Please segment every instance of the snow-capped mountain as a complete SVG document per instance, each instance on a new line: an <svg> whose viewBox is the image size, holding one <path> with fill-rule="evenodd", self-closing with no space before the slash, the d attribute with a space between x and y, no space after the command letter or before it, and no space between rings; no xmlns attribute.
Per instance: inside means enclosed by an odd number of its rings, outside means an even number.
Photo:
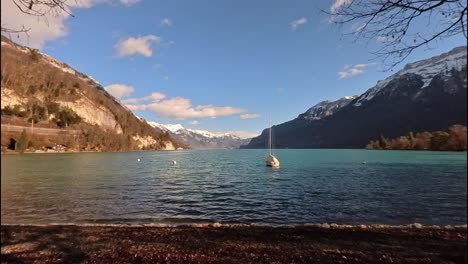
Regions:
<svg viewBox="0 0 468 264"><path fill-rule="evenodd" d="M363 148L371 140L377 139L381 135L392 138L407 134L411 131L415 132L445 130L455 124L467 125L467 46L452 49L438 56L408 64L403 69L381 81L358 97L346 97L333 102L324 101L314 106L295 119L273 127L275 145L279 148ZM266 146L267 136L267 129L261 135L252 139L244 148L262 148Z"/></svg>
<svg viewBox="0 0 468 264"><path fill-rule="evenodd" d="M211 132L204 130L196 130L185 128L179 124L161 124L151 121L145 121L150 125L155 128L168 133L176 140L189 146L194 149L236 149L240 147L240 145L247 144L251 139L244 139L236 135L229 133L217 133Z"/></svg>
<svg viewBox="0 0 468 264"><path fill-rule="evenodd" d="M359 96L356 95L354 96L346 96L339 99L335 101L328 101L330 100L323 101L310 108L304 113L302 115L303 118L311 121L320 119L331 115L343 107L347 105L353 100Z"/></svg>
<svg viewBox="0 0 468 264"><path fill-rule="evenodd" d="M467 47L458 47L446 53L424 60L408 64L401 70L394 74L384 80L378 81L378 83L363 94L359 98L353 105L358 107L370 100L383 91L389 94L393 92L397 86L390 86L391 83L399 80L403 80L416 77L421 82L415 88L423 89L429 86L429 85L436 76L446 79L451 77L453 71L460 72L464 66L466 68L467 60ZM422 92L417 92L414 96L414 98L418 97Z"/></svg>

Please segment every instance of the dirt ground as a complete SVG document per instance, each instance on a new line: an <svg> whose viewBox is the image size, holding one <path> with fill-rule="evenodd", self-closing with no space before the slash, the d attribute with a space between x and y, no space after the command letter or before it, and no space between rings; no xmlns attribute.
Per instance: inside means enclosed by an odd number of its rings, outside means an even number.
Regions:
<svg viewBox="0 0 468 264"><path fill-rule="evenodd" d="M348 228L330 227L306 227L224 226L195 227L191 226L166 227L129 226L1 226L1 263L467 263L467 227L449 228L390 228L352 227Z"/></svg>

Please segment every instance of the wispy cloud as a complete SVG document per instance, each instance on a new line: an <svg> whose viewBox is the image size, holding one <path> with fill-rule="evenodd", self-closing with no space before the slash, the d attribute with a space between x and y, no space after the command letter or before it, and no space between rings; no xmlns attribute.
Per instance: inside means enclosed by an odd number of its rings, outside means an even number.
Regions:
<svg viewBox="0 0 468 264"><path fill-rule="evenodd" d="M14 34L14 42L34 48L42 49L47 41L54 40L64 37L69 33L69 29L65 26L65 21L70 18L70 15L65 12L52 12L42 17L33 16L21 12L15 4L17 2L11 0L1 1L1 20L2 28L6 28L16 30L29 29L28 34ZM68 4L67 11L71 13L76 9L81 8L91 8L97 1L86 0L88 1L80 0L82 1L71 1ZM32 8L44 9L43 5L37 4Z"/></svg>
<svg viewBox="0 0 468 264"><path fill-rule="evenodd" d="M258 114L244 114L240 115L240 118L243 119L252 119L260 117L260 115Z"/></svg>
<svg viewBox="0 0 468 264"><path fill-rule="evenodd" d="M191 125L195 125L195 126L200 124L200 122L196 120L192 120L194 121L187 122Z"/></svg>
<svg viewBox="0 0 468 264"><path fill-rule="evenodd" d="M141 0L120 0L119 2L124 5L128 7L133 5L139 2Z"/></svg>
<svg viewBox="0 0 468 264"><path fill-rule="evenodd" d="M123 97L127 96L134 92L134 88L131 86L130 86L123 84L112 84L105 87L104 88L105 90L115 97L119 99Z"/></svg>
<svg viewBox="0 0 468 264"><path fill-rule="evenodd" d="M338 72L339 78L340 79L347 78L362 74L364 73L366 68L371 65L374 65L374 63L370 63L372 64L361 64L349 65L345 65L343 70Z"/></svg>
<svg viewBox="0 0 468 264"><path fill-rule="evenodd" d="M307 23L307 18L303 17L301 18L300 18L291 22L290 24L291 30L296 31L299 26L304 24Z"/></svg>
<svg viewBox="0 0 468 264"><path fill-rule="evenodd" d="M167 18L163 18L162 20L161 18L160 24L164 26L172 26L172 22L171 20Z"/></svg>
<svg viewBox="0 0 468 264"><path fill-rule="evenodd" d="M376 41L382 43L387 42L391 42L393 39L391 37L383 36L378 36L376 39Z"/></svg>
<svg viewBox="0 0 468 264"><path fill-rule="evenodd" d="M1 2L1 12L2 28L15 29L13 30L29 29L28 34L14 34L14 42L34 48L42 49L48 41L60 39L68 35L70 31L65 22L71 17L68 13L72 13L77 9L91 8L99 4L111 4L115 1L105 0L70 0L65 2L65 8L67 12L57 9L58 12L51 12L42 17L34 16L23 13L19 9L14 3L19 1L6 0ZM140 1L138 0L118 0L119 3L126 6L130 6ZM45 4L35 3L32 9L42 10L46 9ZM33 1L36 2L53 2L51 1Z"/></svg>
<svg viewBox="0 0 468 264"><path fill-rule="evenodd" d="M142 37L130 37L126 39L120 41L114 46L116 50L118 56L121 57L130 56L135 54L139 54L145 57L151 57L153 52L151 46L152 42L160 43L160 37L153 35L147 35Z"/></svg>
<svg viewBox="0 0 468 264"><path fill-rule="evenodd" d="M155 92L147 96L139 98L129 98L121 101L125 104L139 104L139 103L144 101L149 102L147 101L154 102L158 102L166 97L167 96L163 94L158 92Z"/></svg>
<svg viewBox="0 0 468 264"><path fill-rule="evenodd" d="M155 92L150 95L142 98L140 99L144 100L149 100L154 102L158 102L166 97L167 96L163 94L158 92Z"/></svg>
<svg viewBox="0 0 468 264"><path fill-rule="evenodd" d="M166 98L165 94L159 93L154 93L149 96L138 98L129 98L121 102L126 104L129 109L134 110L149 110L163 117L181 120L188 118L212 118L212 119L223 116L238 114L245 111L243 109L230 106L199 105L195 106L194 107L189 99L181 97ZM147 103L141 103L145 101Z"/></svg>
<svg viewBox="0 0 468 264"><path fill-rule="evenodd" d="M330 10L332 14L335 14L341 8L344 6L349 4L352 0L335 0L333 4L331 5Z"/></svg>

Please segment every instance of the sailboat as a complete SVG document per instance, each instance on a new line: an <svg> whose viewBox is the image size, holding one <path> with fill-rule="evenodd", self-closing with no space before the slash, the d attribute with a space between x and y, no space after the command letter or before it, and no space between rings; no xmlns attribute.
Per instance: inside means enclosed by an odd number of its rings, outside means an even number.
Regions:
<svg viewBox="0 0 468 264"><path fill-rule="evenodd" d="M272 154L272 131L271 133L272 128L271 124L271 120L270 119L269 135L268 144L269 150L269 154L266 158L266 166L273 167L279 167L280 163L278 159Z"/></svg>

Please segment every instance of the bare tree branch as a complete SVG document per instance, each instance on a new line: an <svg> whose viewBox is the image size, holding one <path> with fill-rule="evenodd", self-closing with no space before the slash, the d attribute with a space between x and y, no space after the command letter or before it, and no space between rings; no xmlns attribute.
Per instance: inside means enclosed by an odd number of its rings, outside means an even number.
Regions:
<svg viewBox="0 0 468 264"><path fill-rule="evenodd" d="M330 21L338 25L351 25L351 31L343 34L355 36L355 40L364 39L379 41L382 47L373 53L377 58L381 58L386 66L391 69L400 63L415 50L423 46L429 47L430 44L438 40L461 34L467 38L467 0L344 0L335 5L328 11L321 10L330 16ZM428 22L426 29L419 32L415 25L421 25L424 21Z"/></svg>
<svg viewBox="0 0 468 264"><path fill-rule="evenodd" d="M75 17L70 11L70 6L66 3L70 0L5 0L8 1L12 1L15 6L23 13L28 15L47 18L48 15L55 16L59 16L64 13L72 17ZM24 26L20 29L13 29L2 25L1 30L2 33L26 33L31 29ZM79 0L75 0L76 3Z"/></svg>

